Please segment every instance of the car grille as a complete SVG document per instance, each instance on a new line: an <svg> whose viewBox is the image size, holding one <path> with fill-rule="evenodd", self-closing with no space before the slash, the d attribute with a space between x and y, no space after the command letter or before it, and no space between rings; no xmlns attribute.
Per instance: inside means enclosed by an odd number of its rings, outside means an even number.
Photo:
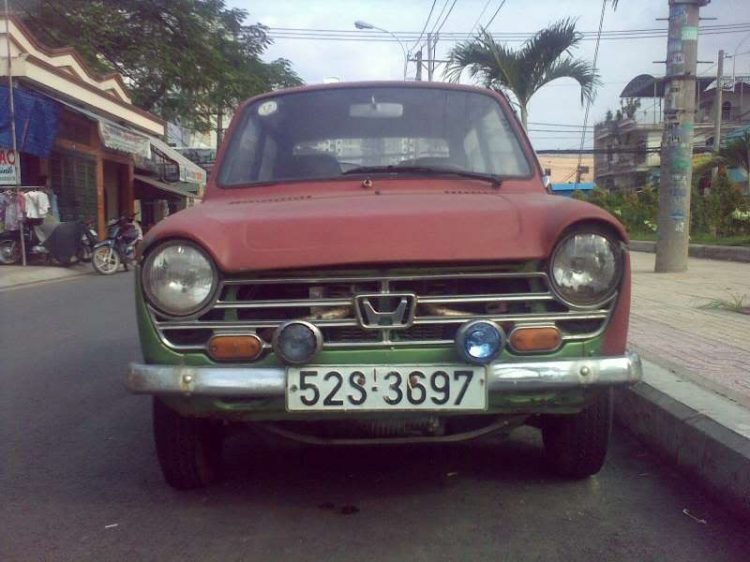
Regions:
<svg viewBox="0 0 750 562"><path fill-rule="evenodd" d="M517 325L556 325L562 332L564 342L593 338L603 331L610 316L614 297L604 306L592 310L573 309L557 299L550 289L547 274L537 271L523 271L518 264L506 268L387 270L381 272L331 271L277 274L246 278L227 278L221 281L217 299L208 311L189 319L168 318L149 306L149 310L162 341L170 348L183 351L205 351L209 338L216 334L257 333L269 350L275 328L290 320L304 320L315 324L324 335L324 349L370 349L452 345L458 328L469 320L486 319L498 322L508 333ZM363 326L355 295L368 295L377 306L392 310L399 295L412 295L413 318L409 325L396 328L381 326L367 329Z"/></svg>

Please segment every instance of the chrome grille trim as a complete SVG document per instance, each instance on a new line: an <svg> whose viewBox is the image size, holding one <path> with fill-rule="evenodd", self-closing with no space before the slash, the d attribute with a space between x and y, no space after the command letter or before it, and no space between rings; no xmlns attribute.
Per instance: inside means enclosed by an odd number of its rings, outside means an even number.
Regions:
<svg viewBox="0 0 750 562"><path fill-rule="evenodd" d="M416 306L431 305L431 310L458 305L506 304L511 307L526 303L542 307L555 306L564 308L565 312L538 312L449 315L441 316L417 314L412 327L443 326L449 330L471 320L482 319L518 325L545 323L558 326L563 333L563 342L583 341L594 338L604 332L611 316L617 293L606 303L595 309L575 309L561 302L551 291L547 274L543 272L505 271L485 271L463 272L447 271L443 273L416 273L373 275L344 274L340 275L264 277L243 279L225 279L220 282L217 299L209 310L189 318L169 318L147 304L147 308L161 341L168 347L176 351L206 352L207 343L174 343L166 332L173 331L205 330L212 334L241 331L252 332L273 329L290 319L286 317L267 319L237 319L237 314L269 313L275 309L282 315L284 310L296 309L310 309L310 315L303 317L323 329L362 329L356 317L353 297L335 297L250 300L226 300L227 295L234 287L257 286L360 284L377 284L380 293L386 298L392 291L391 284L400 282L423 281L450 281L511 280L532 280L541 284L545 291L503 292L488 294L432 294L421 296L417 293ZM426 339L392 338L392 332L406 331L383 328L373 331L380 336L378 340L342 341L326 341L323 349L377 349L419 347L442 347L454 345L453 339L437 337ZM598 321L596 329L582 333L566 333L557 323L562 321ZM317 310L335 308L347 309L345 318L327 319L315 319ZM222 311L226 320L201 320L207 313ZM264 342L264 349L271 349L270 342Z"/></svg>

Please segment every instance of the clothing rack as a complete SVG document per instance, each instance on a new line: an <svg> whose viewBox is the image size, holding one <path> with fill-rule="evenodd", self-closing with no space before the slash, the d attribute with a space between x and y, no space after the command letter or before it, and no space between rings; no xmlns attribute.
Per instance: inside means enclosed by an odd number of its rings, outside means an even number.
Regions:
<svg viewBox="0 0 750 562"><path fill-rule="evenodd" d="M19 193L23 191L46 190L46 186L30 186L10 185L5 186L0 186L0 191L15 191ZM26 260L24 230L24 226L22 222L19 229L19 237L22 262L23 267L27 265Z"/></svg>

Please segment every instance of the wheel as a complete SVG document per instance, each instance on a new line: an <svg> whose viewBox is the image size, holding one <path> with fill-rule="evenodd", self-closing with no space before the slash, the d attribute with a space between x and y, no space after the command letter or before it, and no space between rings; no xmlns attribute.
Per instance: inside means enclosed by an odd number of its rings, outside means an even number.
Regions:
<svg viewBox="0 0 750 562"><path fill-rule="evenodd" d="M542 432L545 454L551 469L559 475L571 478L585 478L599 472L605 461L612 424L613 400L611 389L600 394L596 400L579 413L573 415L545 416L542 420Z"/></svg>
<svg viewBox="0 0 750 562"><path fill-rule="evenodd" d="M10 239L6 239L1 241L0 242L0 264L7 265L12 265L20 260L20 246L17 240Z"/></svg>
<svg viewBox="0 0 750 562"><path fill-rule="evenodd" d="M153 400L153 426L157 455L165 479L168 484L178 490L186 490L204 487L216 481L220 476L223 439L221 428L216 426L212 421L182 416L165 404L156 396Z"/></svg>
<svg viewBox="0 0 750 562"><path fill-rule="evenodd" d="M118 252L108 246L102 246L93 250L92 265L97 272L103 275L110 275L115 273L118 271L120 264L120 258Z"/></svg>

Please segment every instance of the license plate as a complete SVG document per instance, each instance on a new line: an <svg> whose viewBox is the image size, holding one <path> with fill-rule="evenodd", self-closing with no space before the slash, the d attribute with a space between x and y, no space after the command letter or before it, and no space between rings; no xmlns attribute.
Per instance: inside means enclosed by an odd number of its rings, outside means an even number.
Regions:
<svg viewBox="0 0 750 562"><path fill-rule="evenodd" d="M311 366L287 369L287 411L348 411L462 410L485 410L487 403L486 371L484 367L447 365L427 366L392 365L388 366Z"/></svg>

